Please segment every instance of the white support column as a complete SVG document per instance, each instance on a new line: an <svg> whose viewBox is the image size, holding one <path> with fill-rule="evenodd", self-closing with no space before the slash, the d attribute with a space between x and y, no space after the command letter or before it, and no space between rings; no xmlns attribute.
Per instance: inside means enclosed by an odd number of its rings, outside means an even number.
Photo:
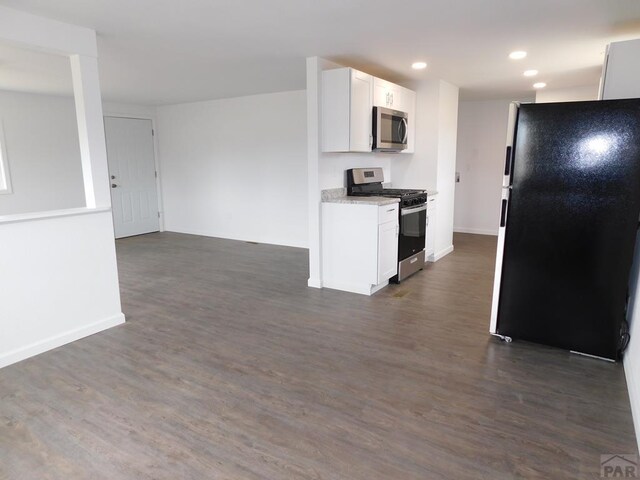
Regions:
<svg viewBox="0 0 640 480"><path fill-rule="evenodd" d="M91 208L111 206L108 166L107 162L101 97L98 70L97 58L78 55L70 56L79 138L86 202L87 207Z"/></svg>
<svg viewBox="0 0 640 480"><path fill-rule="evenodd" d="M308 57L307 62L307 130L308 168L308 194L309 230L308 234L309 256L309 272L308 287L322 288L321 257L321 239L320 206L319 172L318 168L319 156L320 120L319 97L320 83L319 57Z"/></svg>

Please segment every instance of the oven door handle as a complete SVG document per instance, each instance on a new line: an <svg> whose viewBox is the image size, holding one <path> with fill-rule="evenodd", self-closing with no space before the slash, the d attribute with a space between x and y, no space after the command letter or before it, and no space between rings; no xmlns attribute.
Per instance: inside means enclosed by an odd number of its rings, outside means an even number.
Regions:
<svg viewBox="0 0 640 480"><path fill-rule="evenodd" d="M426 203L419 206L410 208L401 208L401 216L403 216L428 210L427 209L427 205Z"/></svg>

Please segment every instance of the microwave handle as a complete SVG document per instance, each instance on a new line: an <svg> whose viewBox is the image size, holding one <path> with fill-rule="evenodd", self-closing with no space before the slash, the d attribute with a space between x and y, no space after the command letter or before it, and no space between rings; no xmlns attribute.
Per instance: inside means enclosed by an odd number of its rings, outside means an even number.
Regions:
<svg viewBox="0 0 640 480"><path fill-rule="evenodd" d="M401 122L398 126L400 136L402 139L402 143L406 143L407 142L408 132L408 128L407 119L402 117ZM404 134L402 134L400 129L403 125L404 127Z"/></svg>

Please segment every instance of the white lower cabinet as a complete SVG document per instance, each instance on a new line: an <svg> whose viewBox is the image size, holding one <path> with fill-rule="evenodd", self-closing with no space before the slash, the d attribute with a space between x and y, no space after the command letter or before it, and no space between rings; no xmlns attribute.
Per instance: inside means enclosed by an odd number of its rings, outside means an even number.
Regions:
<svg viewBox="0 0 640 480"><path fill-rule="evenodd" d="M378 226L378 257L377 261L378 271L377 283L379 284L389 279L397 274L398 268L398 239L399 227L397 221L393 221L382 224Z"/></svg>
<svg viewBox="0 0 640 480"><path fill-rule="evenodd" d="M427 202L427 218L426 241L425 256L427 260L432 262L434 261L435 247L435 236L436 214L436 197L433 195L429 195Z"/></svg>
<svg viewBox="0 0 640 480"><path fill-rule="evenodd" d="M323 287L370 295L388 284L389 279L397 274L398 263L399 205L395 203L381 206L366 204L322 203L322 283Z"/></svg>

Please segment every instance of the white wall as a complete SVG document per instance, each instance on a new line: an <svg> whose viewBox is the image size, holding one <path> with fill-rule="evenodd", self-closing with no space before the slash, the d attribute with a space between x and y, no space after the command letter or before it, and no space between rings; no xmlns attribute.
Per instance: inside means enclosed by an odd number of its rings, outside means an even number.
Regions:
<svg viewBox="0 0 640 480"><path fill-rule="evenodd" d="M152 119L156 119L157 110L156 106L134 104L107 102L103 102L103 114L106 116L119 116L135 118Z"/></svg>
<svg viewBox="0 0 640 480"><path fill-rule="evenodd" d="M393 176L393 187L398 188L419 188L433 190L437 190L438 151L439 131L438 127L439 121L439 81L429 81L406 86L416 91L415 138L414 154L403 154L394 156L391 168Z"/></svg>
<svg viewBox="0 0 640 480"><path fill-rule="evenodd" d="M292 91L279 93L157 107L157 129L166 230L241 240L301 247L307 247L307 205L306 120L305 91Z"/></svg>
<svg viewBox="0 0 640 480"><path fill-rule="evenodd" d="M640 235L637 235L636 240L634 258L630 274L630 278L629 289L630 295L627 314L627 319L630 325L630 343L624 355L624 365L627 384L633 416L635 430L640 451Z"/></svg>
<svg viewBox="0 0 640 480"><path fill-rule="evenodd" d="M2 307L0 318L0 368L121 323L125 320L121 312L115 251L110 210L105 209L99 212L81 212L63 216L22 221L0 223L0 303Z"/></svg>
<svg viewBox="0 0 640 480"><path fill-rule="evenodd" d="M639 450L640 448L640 235L637 234L634 258L630 274L629 290L630 294L627 316L630 327L630 342L627 350L624 355L624 365L635 429ZM631 41L614 43L609 46L609 57L603 81L603 99L640 98L640 39Z"/></svg>
<svg viewBox="0 0 640 480"><path fill-rule="evenodd" d="M439 90L438 152L437 184L436 188L438 193L435 235L436 233L434 259L440 258L453 250L453 235L455 200L455 176L459 88L444 81L440 81Z"/></svg>
<svg viewBox="0 0 640 480"><path fill-rule="evenodd" d="M453 251L453 223L455 199L454 192L458 111L458 87L441 80L433 80L418 83L410 86L417 93L416 114L416 136L415 153L411 155L400 155L393 158L391 164L394 187L405 188L425 188L438 191L435 233L435 253L429 260L436 260Z"/></svg>
<svg viewBox="0 0 640 480"><path fill-rule="evenodd" d="M7 91L0 91L0 119L3 125L6 149L13 189L13 194L0 195L0 215L81 207L86 205L74 99L70 97L31 94Z"/></svg>
<svg viewBox="0 0 640 480"><path fill-rule="evenodd" d="M454 230L458 232L497 235L498 229L502 179L502 173L504 166L505 147L510 100L489 100L485 101L460 101L459 111L457 169L460 175L460 181L455 188L455 205Z"/></svg>
<svg viewBox="0 0 640 480"><path fill-rule="evenodd" d="M541 103L564 102L597 100L598 96L598 85L591 85L557 89L551 89L545 88L536 91L535 103Z"/></svg>
<svg viewBox="0 0 640 480"><path fill-rule="evenodd" d="M502 178L504 166L509 104L513 99L497 99L493 100L460 101L459 112L456 171L460 173L460 181L455 188L455 204L454 231L467 233L497 235L498 231ZM521 102L530 102L534 99L517 99Z"/></svg>
<svg viewBox="0 0 640 480"><path fill-rule="evenodd" d="M456 170L460 175L460 182L455 185L455 202L454 231L467 233L497 235L498 230L502 175L504 166L508 108L511 101L518 101L523 103L534 102L534 98L522 98L518 99L505 99L460 101L459 110ZM537 91L535 99L536 103L549 102L596 100L597 86L591 86Z"/></svg>
<svg viewBox="0 0 640 480"><path fill-rule="evenodd" d="M319 170L320 190L333 188L346 187L346 170L353 168L379 167L383 168L385 183L392 182L392 170L393 158L399 154L371 153L321 153L319 155Z"/></svg>
<svg viewBox="0 0 640 480"><path fill-rule="evenodd" d="M69 56L72 73L79 148L86 207L81 208L0 216L0 306L0 367L4 366L124 322L124 316L121 311L113 228L110 207L110 193L98 73L96 37L94 31L35 16L0 6L0 41L8 41L20 46Z"/></svg>

